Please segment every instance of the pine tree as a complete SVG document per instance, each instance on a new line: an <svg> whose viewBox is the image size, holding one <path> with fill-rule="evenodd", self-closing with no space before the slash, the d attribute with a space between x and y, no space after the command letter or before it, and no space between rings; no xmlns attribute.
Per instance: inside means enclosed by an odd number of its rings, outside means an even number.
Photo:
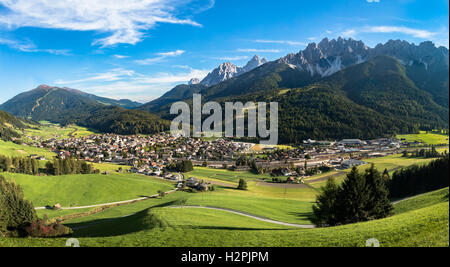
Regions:
<svg viewBox="0 0 450 267"><path fill-rule="evenodd" d="M322 188L322 193L318 196L316 200L316 204L313 206L314 218L312 219L313 223L319 226L328 225L333 225L337 224L336 215L334 211L338 195L340 190L334 178L331 178L327 180L326 186Z"/></svg>
<svg viewBox="0 0 450 267"><path fill-rule="evenodd" d="M37 219L36 213L32 203L24 199L24 196L21 187L13 182L9 182L2 176L0 176L0 235L8 235L19 236L24 234L23 231L26 226Z"/></svg>
<svg viewBox="0 0 450 267"><path fill-rule="evenodd" d="M389 215L393 208L388 196L389 194L386 183L381 174L377 169L376 170L373 163L370 168L366 170L365 174L365 178L369 191L369 200L366 207L369 212L368 219L376 219L383 218Z"/></svg>
<svg viewBox="0 0 450 267"><path fill-rule="evenodd" d="M338 197L336 208L337 217L339 222L344 224L349 223L364 221L367 217L369 213L367 209L366 204L370 196L369 197L366 181L363 175L359 173L358 169L355 167L353 167L351 172L347 176L342 184L340 193Z"/></svg>

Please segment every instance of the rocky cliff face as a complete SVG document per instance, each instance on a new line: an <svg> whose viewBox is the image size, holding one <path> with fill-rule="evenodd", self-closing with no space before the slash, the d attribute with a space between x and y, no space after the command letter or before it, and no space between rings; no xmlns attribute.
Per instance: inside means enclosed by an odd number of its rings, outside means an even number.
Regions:
<svg viewBox="0 0 450 267"><path fill-rule="evenodd" d="M224 81L243 74L256 68L266 63L267 61L265 58L261 59L257 54L243 67L239 67L229 62L224 63L207 75L200 83L207 86L212 86Z"/></svg>
<svg viewBox="0 0 450 267"><path fill-rule="evenodd" d="M329 76L349 66L362 63L379 55L388 55L396 58L404 65L422 64L425 69L438 65L437 68L442 69L442 65L446 65L448 70L448 49L441 47L437 48L430 42L424 42L418 45L398 40L391 40L384 44L379 44L374 48L370 48L361 41L357 41L352 39L344 39L339 37L337 40L329 40L325 37L319 44L313 43L309 44L304 50L296 54L290 54L278 60L278 62L287 64L292 68L309 73L312 76L319 76L324 77Z"/></svg>

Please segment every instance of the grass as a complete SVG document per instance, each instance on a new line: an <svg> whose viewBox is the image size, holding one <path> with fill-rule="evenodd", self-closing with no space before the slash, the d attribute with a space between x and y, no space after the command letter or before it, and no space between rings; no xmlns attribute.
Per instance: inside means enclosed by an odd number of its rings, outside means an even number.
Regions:
<svg viewBox="0 0 450 267"><path fill-rule="evenodd" d="M441 134L422 131L418 134L397 135L398 140L399 139L404 139L408 142L412 142L416 141L424 143L429 145L448 144L449 144L449 137L450 136Z"/></svg>
<svg viewBox="0 0 450 267"><path fill-rule="evenodd" d="M204 167L195 167L194 171L185 174L185 177L195 177L201 179L208 179L210 178L223 181L237 183L241 179L252 180L256 180L263 179L272 177L268 174L264 175L260 175L247 171L241 172L243 171L233 171L222 169L215 169Z"/></svg>
<svg viewBox="0 0 450 267"><path fill-rule="evenodd" d="M87 128L75 125L70 125L66 127L63 127L58 124L54 124L46 121L42 121L40 126L37 127L37 129L24 129L24 133L27 137L31 137L35 136L44 139L49 139L53 138L58 139L65 139L71 137L82 137L95 134Z"/></svg>
<svg viewBox="0 0 450 267"><path fill-rule="evenodd" d="M36 148L31 146L23 145L19 145L12 142L7 142L0 140L0 155L2 155L12 157L21 157L28 156L32 154L36 154L40 156L44 156L47 158L51 158L55 156L55 154L54 153L44 149L40 148Z"/></svg>
<svg viewBox="0 0 450 267"><path fill-rule="evenodd" d="M365 162L370 163L365 165L359 166L358 169L362 171L370 167L370 164L373 163L378 170L382 172L386 169L391 172L397 169L409 166L416 164L425 164L429 162L434 160L434 158L409 158L403 157L400 153L395 155L391 155L383 157L370 159L364 159ZM349 172L351 169L345 170Z"/></svg>
<svg viewBox="0 0 450 267"><path fill-rule="evenodd" d="M395 204L394 213L399 214L403 213L420 208L423 208L435 205L444 201L449 201L449 187L443 189L427 193L415 198L408 199L399 203Z"/></svg>
<svg viewBox="0 0 450 267"><path fill-rule="evenodd" d="M93 205L133 199L156 194L158 190L168 191L173 188L172 184L163 180L131 174L118 174L104 175L100 174L82 175L48 176L33 176L20 174L2 173L8 179L12 179L23 187L25 198L29 199L36 207L40 206L53 205L59 202L63 207Z"/></svg>
<svg viewBox="0 0 450 267"><path fill-rule="evenodd" d="M134 215L113 220L98 219L84 223L72 223L72 227L79 226L80 230L75 230L75 237L79 239L81 246L142 246L187 247L209 246L226 247L261 247L278 246L282 247L325 246L364 247L367 239L372 238L378 239L382 247L397 246L449 246L449 201L406 212L380 220L328 228L306 229L299 229L264 223L253 219L221 211L194 209L177 209L161 207L152 209L145 209ZM66 238L46 239L5 239L0 238L0 246L65 246ZM155 225L153 221L154 215L163 222L163 227Z"/></svg>

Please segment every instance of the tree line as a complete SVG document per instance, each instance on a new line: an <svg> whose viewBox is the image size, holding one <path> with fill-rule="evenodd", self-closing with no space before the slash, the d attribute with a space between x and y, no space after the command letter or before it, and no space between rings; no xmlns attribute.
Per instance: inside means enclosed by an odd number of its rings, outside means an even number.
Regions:
<svg viewBox="0 0 450 267"><path fill-rule="evenodd" d="M37 175L41 173L49 175L57 175L80 174L86 174L99 173L99 171L94 168L92 164L90 164L85 161L72 158L59 159L55 159L52 161L48 161L43 168L40 168L39 163L36 159L28 157L8 157L0 155L0 171L6 172L19 173L31 175Z"/></svg>
<svg viewBox="0 0 450 267"><path fill-rule="evenodd" d="M426 165L418 166L420 165L415 165L395 171L392 176L392 178L389 183L390 196L393 198L398 198L411 196L435 190L449 186L449 154L443 157L435 160Z"/></svg>
<svg viewBox="0 0 450 267"><path fill-rule="evenodd" d="M448 154L447 151L442 152L444 153L439 153L434 146L430 149L432 150L426 149L420 149L414 150L410 152L406 150L402 152L402 157L417 158L433 158L444 157Z"/></svg>
<svg viewBox="0 0 450 267"><path fill-rule="evenodd" d="M172 161L172 162L168 164L166 168L171 171L175 171L185 173L190 172L194 170L193 166L192 161L188 160L184 160L182 161L178 161L176 162Z"/></svg>

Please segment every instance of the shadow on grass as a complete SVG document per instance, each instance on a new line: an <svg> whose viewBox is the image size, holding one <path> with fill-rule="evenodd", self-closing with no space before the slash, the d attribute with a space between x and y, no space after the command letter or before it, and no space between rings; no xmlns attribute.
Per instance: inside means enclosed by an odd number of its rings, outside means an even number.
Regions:
<svg viewBox="0 0 450 267"><path fill-rule="evenodd" d="M76 237L103 237L124 235L145 230L150 230L155 228L159 228L163 229L167 227L167 223L158 217L150 211L155 208L161 208L179 204L179 200L173 200L150 207L136 213L127 216L115 218L110 218L98 219L87 222L69 224L65 224L74 230Z"/></svg>
<svg viewBox="0 0 450 267"><path fill-rule="evenodd" d="M299 219L306 220L310 222L312 222L313 221L315 217L313 212L290 212L287 214L292 215L298 217Z"/></svg>
<svg viewBox="0 0 450 267"><path fill-rule="evenodd" d="M239 227L235 227L215 226L188 226L191 228L196 229L215 230L231 230L250 231L262 231L260 230L275 231L281 230L283 231L291 229L299 229L287 226L285 227L287 228L253 228Z"/></svg>

